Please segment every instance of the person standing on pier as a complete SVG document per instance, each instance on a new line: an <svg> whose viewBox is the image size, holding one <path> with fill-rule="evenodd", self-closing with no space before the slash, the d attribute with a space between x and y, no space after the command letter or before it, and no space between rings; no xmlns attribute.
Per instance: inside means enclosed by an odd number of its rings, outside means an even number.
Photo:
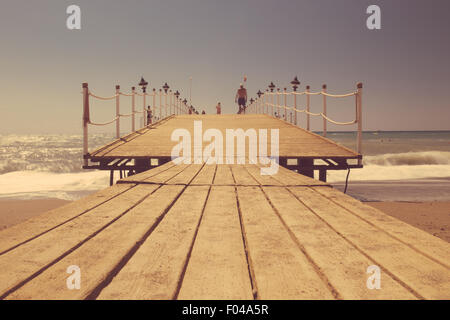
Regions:
<svg viewBox="0 0 450 320"><path fill-rule="evenodd" d="M240 88L237 91L236 97L235 98L235 102L238 104L239 108L238 114L245 113L245 107L247 99L247 92L243 85L244 84L240 84Z"/></svg>
<svg viewBox="0 0 450 320"><path fill-rule="evenodd" d="M217 114L221 114L221 104L219 101L217 107L216 105Z"/></svg>
<svg viewBox="0 0 450 320"><path fill-rule="evenodd" d="M149 105L147 108L147 125L151 124L152 122L152 113L151 108Z"/></svg>

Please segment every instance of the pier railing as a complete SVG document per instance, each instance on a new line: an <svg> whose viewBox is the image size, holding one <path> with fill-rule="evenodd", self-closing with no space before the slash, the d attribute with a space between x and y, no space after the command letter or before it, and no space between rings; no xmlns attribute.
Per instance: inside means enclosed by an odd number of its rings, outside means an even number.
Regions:
<svg viewBox="0 0 450 320"><path fill-rule="evenodd" d="M310 124L311 116L316 117L321 117L323 120L323 136L327 136L327 122L337 125L349 126L347 125L357 125L356 151L361 155L362 149L362 83L356 84L356 91L344 94L331 94L327 92L327 85L324 84L321 91L313 92L310 90L310 86L306 86L305 92L298 92L297 89L300 84L296 77L291 83L293 90L289 93L285 87L282 92L279 87L276 91L275 86L272 82L268 87L265 92L257 91L258 98L250 100L250 103L246 109L246 113L265 114L280 118L295 125L298 125L298 114L306 114L306 130L310 131ZM331 119L327 114L327 98L346 98L349 97L355 97L355 116L354 120L346 122L342 122ZM322 102L322 112L311 112L311 96L319 96L320 94L323 97ZM301 96L305 96L304 103L304 107L299 107L298 100ZM290 107L287 101L289 96L292 96L293 103ZM359 159L357 164L361 164L361 159Z"/></svg>
<svg viewBox="0 0 450 320"><path fill-rule="evenodd" d="M130 118L131 124L131 131L136 133L136 115L141 113L143 120L141 124L140 129L147 127L156 121L162 120L172 115L185 114L189 113L192 107L188 107L186 99L182 100L178 91L174 92L165 84L158 92L155 88L151 93L146 93L146 88L142 88L143 93L138 93L135 87L131 87L131 93L124 93L120 90L120 86L116 85L114 95L107 97L99 96L90 91L87 83L82 83L83 105L83 115L82 119L83 131L83 151L84 165L88 166L88 126L104 126L115 123L116 129L116 138L120 140L120 132L121 118ZM115 117L111 120L103 123L91 121L90 113L90 98L101 100L115 100ZM122 113L121 108L121 96L127 97L131 98L129 104L131 109L129 113ZM141 97L142 102L141 107L138 107L136 101ZM152 100L147 102L147 97ZM146 106L149 102L149 108Z"/></svg>

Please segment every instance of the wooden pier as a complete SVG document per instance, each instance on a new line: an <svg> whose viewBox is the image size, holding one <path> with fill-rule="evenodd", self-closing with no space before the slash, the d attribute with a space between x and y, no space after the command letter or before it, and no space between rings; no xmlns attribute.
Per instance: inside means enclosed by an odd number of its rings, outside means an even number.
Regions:
<svg viewBox="0 0 450 320"><path fill-rule="evenodd" d="M265 129L270 130L279 129L279 159L280 165L297 171L310 177L314 177L314 171L318 171L322 180L326 181L326 170L345 170L351 168L362 168L362 155L331 140L301 128L295 125L265 114L250 114L248 115L174 115L116 140L111 143L85 155L85 159L89 159L90 163L83 168L89 169L114 170L141 172L170 161L172 148L177 144L171 140L171 135L174 130L180 128L187 129L194 138L194 121L201 121L203 131L213 128L219 130L225 138L227 129ZM267 149L270 153L271 147L270 140Z"/></svg>
<svg viewBox="0 0 450 320"><path fill-rule="evenodd" d="M328 184L282 168L274 176L264 176L257 165L175 165L171 162L122 180L114 186L0 232L0 298L5 299L450 299L450 247L448 243L387 215L331 188ZM82 275L80 289L68 290L67 283L69 266L78 266ZM367 288L368 266L379 267L381 278L380 289Z"/></svg>
<svg viewBox="0 0 450 320"><path fill-rule="evenodd" d="M325 84L320 92L311 92L308 85L305 92L296 92L299 82L295 77L292 92L275 90L271 82L270 91L258 92L258 100L251 99L245 115L194 115L191 108L165 85L162 90L147 94L145 81L141 79L143 111L136 111L135 98L138 94L133 86L131 94L122 93L117 85L114 97L99 97L90 92L87 83L83 83L83 141L84 169L120 170L121 178L117 184L89 196L0 232L0 299L450 299L450 244L387 215L336 190L326 183L326 171L362 167L361 143L362 131L362 84L358 84L355 92L338 95L328 93ZM279 166L277 174L261 175L260 160L243 164L176 164L171 161L172 149L177 143L170 139L175 129L184 129L194 137L194 121L201 121L203 132L213 128L226 137L226 129L279 129ZM323 117L323 133L326 134L326 123L358 126L356 152L310 131L309 116ZM348 122L337 122L327 116L327 97L341 98L354 97L356 102L355 120ZM107 125L116 124L116 140L92 152L88 151L88 125ZM116 116L110 122L98 123L90 121L89 97L116 101ZM159 121L135 130L135 116L139 113L146 114L146 97L151 98L153 115L159 114ZM131 117L132 134L120 137L120 121L121 117ZM310 108L310 95L322 95L323 111L314 113ZM120 96L131 96L131 114L122 114L120 110ZM298 127L297 116L303 113L307 116L306 130ZM80 288L72 287L73 273L79 270ZM306 97L306 106L303 110L296 104L299 96ZM293 96L293 105L288 107L287 96ZM314 179L314 170L319 172L319 180ZM268 138L268 153L272 146ZM247 161L251 155L243 154Z"/></svg>

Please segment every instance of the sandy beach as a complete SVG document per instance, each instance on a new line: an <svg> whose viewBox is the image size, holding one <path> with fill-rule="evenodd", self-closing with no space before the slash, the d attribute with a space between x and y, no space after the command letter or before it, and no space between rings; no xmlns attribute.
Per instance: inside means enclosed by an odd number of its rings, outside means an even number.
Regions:
<svg viewBox="0 0 450 320"><path fill-rule="evenodd" d="M380 210L389 215L427 232L450 243L450 201L442 202L390 202L364 202L367 204ZM38 215L50 210L65 205L71 201L56 199L38 199L36 200L0 200L0 230L4 229L22 222L30 218Z"/></svg>
<svg viewBox="0 0 450 320"><path fill-rule="evenodd" d="M37 199L33 200L0 200L0 230L1 230L20 223L30 218L38 215L53 209L64 205L70 202L70 201L58 199Z"/></svg>

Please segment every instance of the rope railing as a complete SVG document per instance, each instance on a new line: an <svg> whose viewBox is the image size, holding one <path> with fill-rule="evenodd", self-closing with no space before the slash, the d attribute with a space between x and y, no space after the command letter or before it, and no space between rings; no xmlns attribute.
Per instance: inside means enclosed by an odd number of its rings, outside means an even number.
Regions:
<svg viewBox="0 0 450 320"><path fill-rule="evenodd" d="M88 126L105 126L116 122L116 138L120 139L120 130L121 118L131 118L131 131L136 132L136 114L142 114L141 129L150 125L156 120L161 120L173 115L186 114L192 112L192 106L188 108L186 99L182 100L178 91L173 92L166 83L163 87L164 91L153 89L152 93L146 93L146 82L142 88L142 93L136 92L136 88L132 87L131 93L125 93L120 91L120 86L116 84L116 90L115 95L107 97L100 96L95 94L89 90L88 83L82 83L83 107L83 143L84 165L88 166ZM115 100L115 116L112 120L105 122L93 122L90 118L90 98L107 101ZM131 97L131 113L120 113L120 96ZM136 96L142 97L142 110L136 110ZM148 97L152 100L151 105L147 105L146 97Z"/></svg>
<svg viewBox="0 0 450 320"><path fill-rule="evenodd" d="M352 92L341 94L333 94L327 92L327 86L323 85L321 91L313 92L310 91L310 86L306 86L304 91L298 93L297 89L300 84L296 77L291 83L294 91L288 92L286 87L282 92L279 87L275 92L274 90L276 86L271 82L268 89L264 92L258 91L258 98L250 100L250 104L246 109L246 113L264 114L279 117L283 114L284 120L288 122L288 113L290 113L289 123L290 122L298 126L297 113L304 113L306 116L306 130L311 131L310 125L311 116L323 118L323 136L327 136L327 123L346 126L349 125L357 125L357 143L356 150L360 155L362 151L362 83L357 84L357 90ZM345 122L332 119L327 114L327 98L346 98L355 96L355 116L354 120ZM322 112L311 112L310 96L318 96L322 95ZM305 96L306 100L305 103L306 107L300 110L297 105L297 97ZM289 106L287 98L292 96L293 104ZM361 159L358 160L360 165Z"/></svg>

